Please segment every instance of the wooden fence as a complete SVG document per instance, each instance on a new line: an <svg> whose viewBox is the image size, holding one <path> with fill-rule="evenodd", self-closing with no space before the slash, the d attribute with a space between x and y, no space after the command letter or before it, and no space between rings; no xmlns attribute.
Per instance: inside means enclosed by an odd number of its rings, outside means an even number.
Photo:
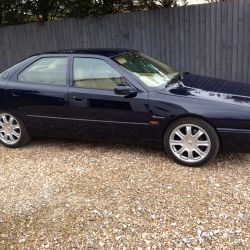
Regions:
<svg viewBox="0 0 250 250"><path fill-rule="evenodd" d="M35 23L24 25L4 27L0 27L0 72L10 66L32 54L58 49L73 48L91 48L95 47L130 48L142 51L180 70L204 75L250 83L250 4L250 0L233 0L235 1L172 8L168 8L137 12L106 15L102 17L89 17L82 19L71 19L47 22L40 26Z"/></svg>

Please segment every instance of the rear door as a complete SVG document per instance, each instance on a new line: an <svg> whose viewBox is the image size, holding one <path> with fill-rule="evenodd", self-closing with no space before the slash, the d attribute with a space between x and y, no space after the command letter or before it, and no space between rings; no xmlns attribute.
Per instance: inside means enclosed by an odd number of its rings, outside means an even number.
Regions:
<svg viewBox="0 0 250 250"><path fill-rule="evenodd" d="M6 91L7 100L9 109L22 115L24 122L29 125L42 128L46 130L61 132L69 132L71 128L70 123L70 116L68 99L69 77L69 55L62 56L58 55L48 56L44 55L34 60L31 64L15 73L10 79L9 83L7 84Z"/></svg>
<svg viewBox="0 0 250 250"><path fill-rule="evenodd" d="M119 84L126 84L131 85L133 80L126 76L122 75L112 62L100 58L82 57L75 56L73 59L73 65L72 76L73 78L72 85L69 89L69 102L72 119L72 124L77 133L88 134L100 136L111 136L124 138L143 139L147 137L149 121L148 110L148 92L138 89L138 94L133 96L123 96L115 94L114 91L115 86Z"/></svg>

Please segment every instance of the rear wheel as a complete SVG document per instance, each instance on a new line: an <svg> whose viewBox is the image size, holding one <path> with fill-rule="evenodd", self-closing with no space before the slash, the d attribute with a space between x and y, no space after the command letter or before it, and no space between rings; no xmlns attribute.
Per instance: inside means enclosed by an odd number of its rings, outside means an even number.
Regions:
<svg viewBox="0 0 250 250"><path fill-rule="evenodd" d="M214 128L209 124L203 120L198 118L182 118L177 120L170 124L165 133L164 138L164 142L165 148L169 156L179 163L183 165L196 167L201 166L211 161L216 155L218 151L219 147L219 140L216 132Z"/></svg>
<svg viewBox="0 0 250 250"><path fill-rule="evenodd" d="M8 113L0 113L0 142L4 145L8 147L14 148L23 146L29 141L30 137L24 125L21 120Z"/></svg>

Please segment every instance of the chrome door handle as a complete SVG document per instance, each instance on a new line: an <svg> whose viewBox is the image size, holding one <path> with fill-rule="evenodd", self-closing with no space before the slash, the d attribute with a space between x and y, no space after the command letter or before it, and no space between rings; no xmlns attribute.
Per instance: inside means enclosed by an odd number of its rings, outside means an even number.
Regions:
<svg viewBox="0 0 250 250"><path fill-rule="evenodd" d="M21 95L21 91L16 90L12 90L11 92L14 97L17 97Z"/></svg>
<svg viewBox="0 0 250 250"><path fill-rule="evenodd" d="M80 100L84 99L84 97L75 95L73 95L72 98L76 101L82 101Z"/></svg>

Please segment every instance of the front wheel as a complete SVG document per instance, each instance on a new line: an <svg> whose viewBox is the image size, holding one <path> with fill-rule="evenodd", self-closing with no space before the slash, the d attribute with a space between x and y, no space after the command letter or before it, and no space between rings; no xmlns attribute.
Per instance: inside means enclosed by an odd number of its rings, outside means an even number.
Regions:
<svg viewBox="0 0 250 250"><path fill-rule="evenodd" d="M197 118L182 118L175 121L170 124L165 133L164 138L164 145L168 155L181 165L191 166L196 167L201 166L211 161L216 155L219 149L219 141L218 136L214 128L208 123L201 119Z"/></svg>
<svg viewBox="0 0 250 250"><path fill-rule="evenodd" d="M22 121L8 113L0 113L0 142L4 145L8 147L15 148L23 146L29 141L30 137Z"/></svg>

